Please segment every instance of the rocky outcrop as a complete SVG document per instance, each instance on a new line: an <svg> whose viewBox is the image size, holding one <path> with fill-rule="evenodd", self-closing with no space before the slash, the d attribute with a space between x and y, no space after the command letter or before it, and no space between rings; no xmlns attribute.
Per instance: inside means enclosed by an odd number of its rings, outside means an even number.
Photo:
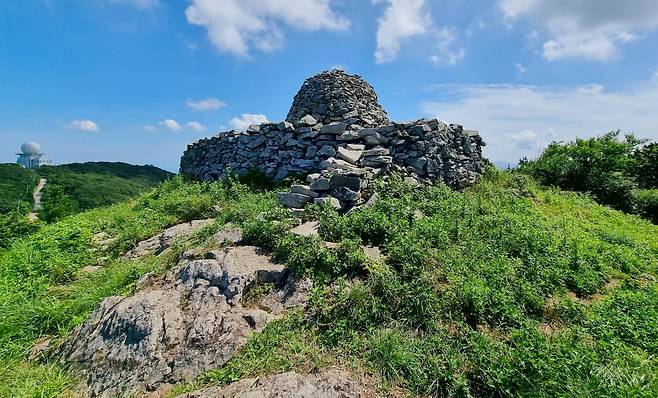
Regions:
<svg viewBox="0 0 658 398"><path fill-rule="evenodd" d="M145 277L138 285L134 294L128 297L111 297L106 299L84 324L71 335L58 351L61 360L78 368L84 376L83 394L94 397L142 396L167 384L190 380L210 369L218 367L228 361L247 340L250 334L261 329L271 320L278 316L287 308L304 305L311 282L298 279L282 265L273 263L268 256L255 247L245 246L209 252L202 259L186 258L165 275ZM246 308L241 304L241 297L256 283L271 283L275 286L269 294L261 299L259 306Z"/></svg>
<svg viewBox="0 0 658 398"><path fill-rule="evenodd" d="M394 170L423 183L443 182L458 189L471 185L484 170L482 148L485 144L477 132L463 129L460 125L448 125L437 120L420 120L403 123L391 123L382 109L372 88L357 76L350 76L339 70L323 73L307 81L297 95L285 122L254 125L242 132L230 131L189 145L181 160L181 173L204 180L214 180L223 177L231 170L239 174L255 169L272 178L279 180L291 175L315 173L321 175L309 181L309 185L294 188L289 194L280 196L281 201L291 207L301 207L313 201L344 207L351 207L367 199L368 190L355 189L331 179L338 174L358 178L364 182Z"/></svg>
<svg viewBox="0 0 658 398"><path fill-rule="evenodd" d="M346 398L374 398L378 396L374 389L357 380L347 372L333 369L316 375L301 375L295 372L279 374L260 379L256 378L245 379L224 387L213 387L184 395L180 398L222 398L226 397L245 398Z"/></svg>
<svg viewBox="0 0 658 398"><path fill-rule="evenodd" d="M136 259L145 257L151 255L160 255L172 245L176 239L185 237L190 235L204 227L214 223L211 218L206 220L195 220L190 222L178 224L171 227L159 234L140 242L132 249L125 254L123 258L130 259Z"/></svg>

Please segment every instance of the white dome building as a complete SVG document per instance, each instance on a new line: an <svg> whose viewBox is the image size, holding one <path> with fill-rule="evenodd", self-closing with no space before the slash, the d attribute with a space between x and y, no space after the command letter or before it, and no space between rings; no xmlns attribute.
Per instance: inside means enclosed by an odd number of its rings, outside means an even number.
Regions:
<svg viewBox="0 0 658 398"><path fill-rule="evenodd" d="M44 154L41 153L41 148L39 144L35 142L25 142L21 147L21 153L16 154L18 155L17 163L22 166L29 169L35 169L41 166L50 165L51 161L43 157Z"/></svg>

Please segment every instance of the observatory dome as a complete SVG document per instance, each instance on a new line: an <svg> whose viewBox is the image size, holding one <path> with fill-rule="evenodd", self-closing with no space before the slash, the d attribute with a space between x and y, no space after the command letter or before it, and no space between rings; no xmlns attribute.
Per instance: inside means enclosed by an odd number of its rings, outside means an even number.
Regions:
<svg viewBox="0 0 658 398"><path fill-rule="evenodd" d="M305 116L310 115L323 124L327 124L337 121L349 121L349 124L357 123L364 127L375 127L388 124L388 116L378 102L377 94L371 85L357 75L350 75L340 70L333 70L321 73L306 80L294 98L292 106L286 118L288 122L295 123Z"/></svg>
<svg viewBox="0 0 658 398"><path fill-rule="evenodd" d="M41 149L39 144L35 142L26 142L21 146L21 150L23 154L30 155L35 155L40 153Z"/></svg>

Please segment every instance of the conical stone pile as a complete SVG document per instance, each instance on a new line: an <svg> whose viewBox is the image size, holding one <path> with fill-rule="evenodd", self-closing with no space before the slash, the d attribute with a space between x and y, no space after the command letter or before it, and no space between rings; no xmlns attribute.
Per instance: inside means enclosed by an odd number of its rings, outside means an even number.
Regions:
<svg viewBox="0 0 658 398"><path fill-rule="evenodd" d="M419 182L429 184L443 182L458 189L473 184L484 169L481 147L485 145L477 132L465 130L459 125L447 125L437 120L421 120L404 123L389 122L386 113L379 104L374 89L360 77L348 75L341 71L329 71L308 79L295 97L286 122L255 125L242 132L230 131L188 146L181 160L181 173L205 180L219 179L231 171L240 174L255 169L275 179L282 179L291 175L306 175L306 185L292 185L290 192L278 193L281 202L290 208L300 208L310 202L325 203L346 210L366 203L372 196L372 180L394 170Z"/></svg>

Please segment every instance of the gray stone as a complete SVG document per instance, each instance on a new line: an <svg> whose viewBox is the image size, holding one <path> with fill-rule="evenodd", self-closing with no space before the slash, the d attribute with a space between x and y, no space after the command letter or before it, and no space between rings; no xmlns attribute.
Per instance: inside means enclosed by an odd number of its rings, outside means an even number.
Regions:
<svg viewBox="0 0 658 398"><path fill-rule="evenodd" d="M331 157L335 155L336 151L332 146L328 145L324 145L317 153L318 156L327 157Z"/></svg>
<svg viewBox="0 0 658 398"><path fill-rule="evenodd" d="M315 126L318 122L317 121L314 117L310 115L306 115L295 123L296 126L305 127Z"/></svg>
<svg viewBox="0 0 658 398"><path fill-rule="evenodd" d="M196 220L186 223L179 224L168 228L163 232L143 241L140 242L123 256L126 259L138 259L153 255L159 255L169 248L175 241L189 236L200 229L213 223L215 220L209 219L207 220Z"/></svg>
<svg viewBox="0 0 658 398"><path fill-rule="evenodd" d="M337 157L348 162L352 164L357 164L358 160L360 159L363 152L364 151L346 149L346 148L339 147L337 151Z"/></svg>
<svg viewBox="0 0 658 398"><path fill-rule="evenodd" d="M316 155L318 151L318 150L317 146L309 146L306 151L305 158L308 159L313 159Z"/></svg>
<svg viewBox="0 0 658 398"><path fill-rule="evenodd" d="M357 144L349 143L351 144L346 144L345 148L356 151L361 151L365 150L365 145L361 144Z"/></svg>
<svg viewBox="0 0 658 398"><path fill-rule="evenodd" d="M307 183L311 184L316 181L316 180L322 176L320 173L312 173L307 175L306 180Z"/></svg>
<svg viewBox="0 0 658 398"><path fill-rule="evenodd" d="M363 158L362 163L364 166L375 167L381 167L387 165L392 164L393 160L391 156L373 156L369 157Z"/></svg>
<svg viewBox="0 0 658 398"><path fill-rule="evenodd" d="M139 285L132 296L107 298L82 325L75 330L58 349L57 357L80 372L84 382L79 395L106 398L122 396L144 396L168 384L190 381L207 371L221 366L234 356L253 333L263 329L266 323L281 316L285 309L303 305L310 289L309 282L299 280L288 270L272 261L257 248L248 246L230 248L212 253L212 259L198 260L182 260L164 276L153 275ZM274 283L273 291L262 299L262 309L242 307L241 296L256 283Z"/></svg>
<svg viewBox="0 0 658 398"><path fill-rule="evenodd" d="M309 203L313 198L309 196L301 194L296 193L282 192L277 193L277 197L280 203L287 207L294 208L303 208L305 204Z"/></svg>
<svg viewBox="0 0 658 398"><path fill-rule="evenodd" d="M361 192L352 190L344 186L340 186L336 185L337 186L332 186L331 191L331 195L333 196L342 202L351 203L358 201L361 197Z"/></svg>
<svg viewBox="0 0 658 398"><path fill-rule="evenodd" d="M359 139L359 137L358 133L354 132L346 132L336 137L338 138L335 138L339 141L353 141Z"/></svg>
<svg viewBox="0 0 658 398"><path fill-rule="evenodd" d="M319 236L319 230L320 224L316 221L309 221L298 226L290 230L291 233L295 235L310 237L311 236Z"/></svg>
<svg viewBox="0 0 658 398"><path fill-rule="evenodd" d="M314 198L318 197L319 195L315 192L308 186L302 185L292 185L290 189L290 192L304 195Z"/></svg>
<svg viewBox="0 0 658 398"><path fill-rule="evenodd" d="M321 206L326 206L327 204L335 209L339 210L341 209L341 205L339 200L333 197L329 196L327 197L322 197L314 199L314 203L318 204Z"/></svg>
<svg viewBox="0 0 658 398"><path fill-rule="evenodd" d="M365 150L362 154L363 157L379 156L388 155L390 154L390 150L386 148L381 147L378 147L367 150Z"/></svg>
<svg viewBox="0 0 658 398"><path fill-rule="evenodd" d="M331 177L330 182L332 186L344 186L354 191L360 191L363 187L363 181L360 177L356 176L350 176L341 174L337 174Z"/></svg>
<svg viewBox="0 0 658 398"><path fill-rule="evenodd" d="M321 192L330 190L331 185L330 184L330 180L324 177L320 177L310 184L310 189L317 192Z"/></svg>
<svg viewBox="0 0 658 398"><path fill-rule="evenodd" d="M320 134L340 135L344 133L347 126L345 123L341 122L333 122L333 123L326 125L323 126L320 130Z"/></svg>

